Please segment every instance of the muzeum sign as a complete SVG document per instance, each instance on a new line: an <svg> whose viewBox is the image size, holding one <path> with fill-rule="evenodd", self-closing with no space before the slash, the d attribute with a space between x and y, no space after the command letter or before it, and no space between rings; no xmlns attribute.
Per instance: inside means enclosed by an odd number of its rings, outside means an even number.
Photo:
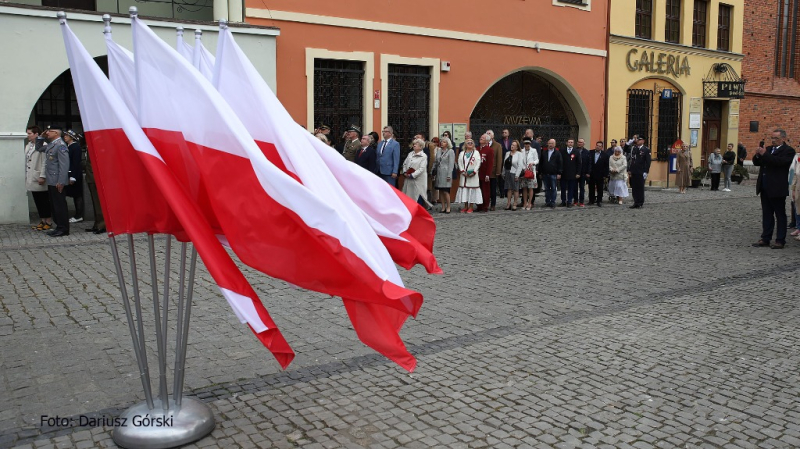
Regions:
<svg viewBox="0 0 800 449"><path fill-rule="evenodd" d="M637 56L640 50L634 48L628 51L626 58L626 64L629 71L645 71L650 73L670 75L677 78L683 75L689 76L691 69L688 59L688 56L674 55L666 52L642 51L641 56Z"/></svg>

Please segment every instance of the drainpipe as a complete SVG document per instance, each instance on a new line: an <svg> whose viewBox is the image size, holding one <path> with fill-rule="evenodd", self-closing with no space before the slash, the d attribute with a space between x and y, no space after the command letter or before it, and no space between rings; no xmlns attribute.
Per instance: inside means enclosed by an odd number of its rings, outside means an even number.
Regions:
<svg viewBox="0 0 800 449"><path fill-rule="evenodd" d="M609 141L608 136L609 103L609 95L610 89L609 85L610 55L610 16L611 2L608 1L606 11L607 18L606 31L606 50L605 73L604 117L603 134L602 139L604 143Z"/></svg>

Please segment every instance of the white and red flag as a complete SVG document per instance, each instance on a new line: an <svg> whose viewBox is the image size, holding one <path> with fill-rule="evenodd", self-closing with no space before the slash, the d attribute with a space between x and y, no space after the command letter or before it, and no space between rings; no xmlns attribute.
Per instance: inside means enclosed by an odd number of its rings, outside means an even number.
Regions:
<svg viewBox="0 0 800 449"><path fill-rule="evenodd" d="M301 287L343 297L353 325L362 341L408 370L413 370L416 361L408 352L399 336L399 330L408 317L416 315L422 303L422 295L404 287L393 261L363 214L339 210L270 162L229 105L203 76L154 34L141 20L134 18L132 22L138 95L140 102L139 123L168 165L199 175L214 214L231 247L244 263L264 273Z"/></svg>
<svg viewBox="0 0 800 449"><path fill-rule="evenodd" d="M108 229L113 234L142 232L175 234L182 241L191 240L214 280L242 323L246 323L284 368L292 361L294 354L254 291L220 243L209 225L173 175L125 105L122 99L63 19L60 23L91 159L95 167L95 174Z"/></svg>
<svg viewBox="0 0 800 449"><path fill-rule="evenodd" d="M294 121L235 41L230 30L222 25L218 42L214 84L271 162L296 178L325 201L346 214L363 214L396 263L408 269L419 262L429 273L442 274L432 251L435 232L435 223L427 211L410 198L369 172L342 158L340 154L314 137Z"/></svg>

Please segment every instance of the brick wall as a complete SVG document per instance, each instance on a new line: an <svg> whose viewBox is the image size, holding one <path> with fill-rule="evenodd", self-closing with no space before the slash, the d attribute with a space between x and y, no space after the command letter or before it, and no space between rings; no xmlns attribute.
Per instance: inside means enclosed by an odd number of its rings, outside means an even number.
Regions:
<svg viewBox="0 0 800 449"><path fill-rule="evenodd" d="M766 140L769 145L768 137L773 129L782 128L787 131L789 143L796 148L800 145L800 60L800 32L795 50L795 78L780 78L775 76L776 38L780 0L745 0L743 43L744 58L742 68L742 75L747 81L745 99L741 100L740 113L739 140L746 146L751 157L760 140ZM750 132L750 121L759 121L759 132Z"/></svg>

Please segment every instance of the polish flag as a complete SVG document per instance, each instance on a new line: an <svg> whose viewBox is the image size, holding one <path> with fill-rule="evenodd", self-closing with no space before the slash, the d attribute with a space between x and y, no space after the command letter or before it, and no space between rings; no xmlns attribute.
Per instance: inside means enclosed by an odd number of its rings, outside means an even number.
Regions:
<svg viewBox="0 0 800 449"><path fill-rule="evenodd" d="M407 269L418 263L423 265L429 273L442 274L432 251L435 232L435 224L429 213L417 203L373 174L342 158L340 154L317 139L294 121L235 41L230 30L223 24L219 36L214 84L248 130L269 160L288 173L295 175L303 184L326 202L349 216L356 213L362 214L390 253L395 262Z"/></svg>
<svg viewBox="0 0 800 449"><path fill-rule="evenodd" d="M420 294L404 287L394 262L365 217L335 206L348 203L343 199L336 203L322 199L314 192L288 175L268 160L230 106L203 76L161 40L137 17L132 22L137 83L141 106L139 113L139 124L170 166L190 167L197 170L210 198L214 213L231 247L244 263L264 273L302 287L345 298L345 305L355 329L362 341L408 370L413 370L417 361L407 351L398 333L406 319L417 314L423 300Z"/></svg>
<svg viewBox="0 0 800 449"><path fill-rule="evenodd" d="M256 294L215 236L213 231L176 180L157 151L149 141L120 96L62 18L62 32L92 162L97 165L95 172L109 231L114 233L153 232L175 233L182 225L188 239L192 241L214 280L242 323L246 323L284 368L293 360L294 353L272 320ZM127 220L129 215L139 218L138 224L152 222L151 226L117 226L116 222Z"/></svg>
<svg viewBox="0 0 800 449"><path fill-rule="evenodd" d="M195 30L195 43L192 62L195 68L199 70L207 80L211 80L213 76L215 61L215 57L206 49L201 40L202 34L201 30Z"/></svg>

